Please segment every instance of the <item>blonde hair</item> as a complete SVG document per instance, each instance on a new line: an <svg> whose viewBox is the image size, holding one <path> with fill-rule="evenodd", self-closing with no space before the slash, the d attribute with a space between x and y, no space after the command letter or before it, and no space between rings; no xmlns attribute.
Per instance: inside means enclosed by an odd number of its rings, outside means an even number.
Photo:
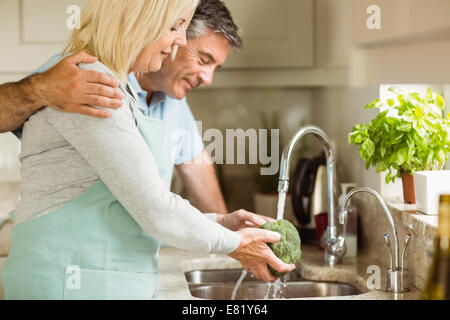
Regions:
<svg viewBox="0 0 450 320"><path fill-rule="evenodd" d="M148 46L162 37L176 22L185 11L190 12L190 16L186 22L186 27L192 18L199 0L91 0L81 13L81 29L73 31L71 37L64 50L63 54L71 54L84 50L96 57L105 65L112 70L121 81L125 82L131 67L144 47Z"/></svg>

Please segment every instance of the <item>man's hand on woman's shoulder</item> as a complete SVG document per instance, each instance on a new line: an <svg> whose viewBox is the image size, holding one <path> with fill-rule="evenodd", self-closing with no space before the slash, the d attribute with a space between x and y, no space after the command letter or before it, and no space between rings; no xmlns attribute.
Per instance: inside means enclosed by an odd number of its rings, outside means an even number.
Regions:
<svg viewBox="0 0 450 320"><path fill-rule="evenodd" d="M110 112L91 107L92 106L98 106L104 108L117 109L123 105L123 95L118 88L120 82L113 77L96 71L81 70L78 66L81 63L89 64L97 61L97 58L90 55L82 51L64 59L47 71L37 75L35 81L37 91L45 105L60 111L82 114L102 118L107 118L111 116Z"/></svg>

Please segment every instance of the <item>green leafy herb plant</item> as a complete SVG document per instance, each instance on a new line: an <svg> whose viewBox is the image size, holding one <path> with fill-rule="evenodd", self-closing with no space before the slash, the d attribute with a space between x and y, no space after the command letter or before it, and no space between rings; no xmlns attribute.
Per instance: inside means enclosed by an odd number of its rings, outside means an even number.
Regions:
<svg viewBox="0 0 450 320"><path fill-rule="evenodd" d="M380 113L368 124L356 124L348 137L349 143L353 143L359 147L359 154L366 163L366 169L373 165L377 172L389 171L386 177L386 183L394 182L396 178L400 178L404 172L412 174L416 171L441 170L447 161L450 150L450 114L444 119L443 114L445 102L443 97L429 88L424 95L416 92L408 94L399 88L393 87L388 90L395 94L397 98L384 101L378 99L367 105L366 109L376 108L380 109Z"/></svg>

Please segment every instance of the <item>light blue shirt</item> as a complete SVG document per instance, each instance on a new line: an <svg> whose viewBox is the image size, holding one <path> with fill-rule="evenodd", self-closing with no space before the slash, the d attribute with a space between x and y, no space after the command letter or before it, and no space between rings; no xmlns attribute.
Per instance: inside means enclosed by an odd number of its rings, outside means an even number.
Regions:
<svg viewBox="0 0 450 320"><path fill-rule="evenodd" d="M128 80L133 89L137 94L139 98L139 104L142 110L150 117L156 119L164 120L166 124L166 143L173 145L173 151L172 158L176 165L185 163L197 157L205 148L202 140L198 131L197 126L188 104L185 98L180 100L171 98L162 92L156 92L152 94L150 105L147 105L147 92L141 88L134 74L130 74Z"/></svg>
<svg viewBox="0 0 450 320"><path fill-rule="evenodd" d="M186 99L179 100L171 98L165 94L160 92L153 93L150 104L151 105L147 105L147 92L141 88L134 74L130 74L128 78L128 82L139 98L139 106L146 115L152 118L165 121L166 129L166 139L165 143L170 144L172 152L171 156L174 164L177 165L185 163L197 157L205 148L201 137L198 131L196 123ZM45 72L62 59L61 55L57 54L51 58L43 65L31 73L33 74ZM13 133L21 140L22 130L18 130Z"/></svg>

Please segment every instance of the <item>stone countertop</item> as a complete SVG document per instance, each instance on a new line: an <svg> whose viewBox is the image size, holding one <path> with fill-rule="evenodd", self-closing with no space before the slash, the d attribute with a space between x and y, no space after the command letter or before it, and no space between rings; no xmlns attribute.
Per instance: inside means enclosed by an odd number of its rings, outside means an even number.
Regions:
<svg viewBox="0 0 450 320"><path fill-rule="evenodd" d="M359 258L344 259L344 263L332 268L324 266L323 261L323 253L315 247L307 246L302 246L302 258L297 264L297 269L305 280L321 281L342 282L351 284L360 290L363 294L352 296L317 298L303 298L299 300L316 300L318 299L331 300L411 300L420 299L420 291L416 288L410 285L410 291L403 294L398 294L388 293L382 290L368 290L366 283L367 279L373 275L365 272L369 266L379 266L381 278L380 280L381 288L385 288L386 278L386 269L378 261L360 254ZM160 250L160 271L158 281L158 286L155 296L155 300L202 300L191 296L188 285L184 275L185 272L196 270L217 269L228 269L241 268L239 262L227 256L221 255L216 255L198 254L173 248L165 248Z"/></svg>
<svg viewBox="0 0 450 320"><path fill-rule="evenodd" d="M423 235L425 235L430 238L434 238L437 236L437 232L439 220L439 215L428 215L421 212L417 210L417 206L414 204L408 204L391 201L387 201L387 205L391 210L392 213L400 216L400 220L403 224L411 229L417 230L421 231Z"/></svg>

